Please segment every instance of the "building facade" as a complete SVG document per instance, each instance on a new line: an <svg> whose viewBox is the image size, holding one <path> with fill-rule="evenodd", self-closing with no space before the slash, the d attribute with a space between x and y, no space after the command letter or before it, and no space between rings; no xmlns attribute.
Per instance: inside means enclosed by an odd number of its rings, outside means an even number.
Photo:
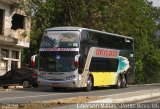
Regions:
<svg viewBox="0 0 160 109"><path fill-rule="evenodd" d="M17 8L19 0L0 0L0 76L4 75L6 72L12 69L19 68L21 67L21 49L29 47L30 43L30 33L31 21L30 17L26 16L24 11L21 9L19 9Z"/></svg>

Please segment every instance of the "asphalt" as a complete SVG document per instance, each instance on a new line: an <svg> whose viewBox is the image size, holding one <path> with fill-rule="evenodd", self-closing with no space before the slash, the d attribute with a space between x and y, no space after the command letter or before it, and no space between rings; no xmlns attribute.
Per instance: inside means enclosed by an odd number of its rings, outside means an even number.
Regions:
<svg viewBox="0 0 160 109"><path fill-rule="evenodd" d="M127 91L123 90L124 89L114 90L111 89L109 90L104 91L107 92L108 93L101 94L99 93L105 92L102 90L103 91L99 90L91 92L92 94L96 94L98 93L102 96L106 98L104 99L98 100L84 103L82 104L78 104L68 105L56 107L46 108L47 109L76 109L74 108L80 109L93 108L97 108L92 106L101 106L101 104L107 104L124 103L137 103L135 102L147 99L156 98L160 98L160 85L159 83L157 84L153 84L137 85L131 86L131 88L127 88L126 87ZM0 88L0 92L1 91L7 90L5 89ZM131 89L141 89L139 90L129 91L129 90L133 90ZM6 89L8 90L12 90L15 88L13 87L12 87L13 89ZM142 86L148 86L146 87L140 87ZM117 92L115 94L114 91L116 91ZM109 93L112 92L112 95ZM37 91L35 92L39 94ZM33 91L30 92L34 93ZM117 93L118 90L119 93ZM21 90L20 92L22 93ZM93 107L88 107L91 106ZM53 93L52 91L51 93ZM56 92L55 94L57 94ZM90 94L89 92L88 94ZM150 87L151 86L153 87ZM15 95L15 92L14 93Z"/></svg>
<svg viewBox="0 0 160 109"><path fill-rule="evenodd" d="M75 109L75 108L79 109L83 109L98 108L96 109L102 108L109 109L113 109L117 108L115 104L121 104L125 105L125 103L132 103L143 100L148 99L160 97L160 88L156 88L158 89L144 90L131 92L125 93L116 94L112 95L109 96L109 95L103 97L107 97L104 99L98 100L85 103L79 104L68 105L56 107L45 108L48 109ZM158 107L158 109L160 108L160 104ZM110 104L111 105L106 105L106 104Z"/></svg>
<svg viewBox="0 0 160 109"><path fill-rule="evenodd" d="M136 101L138 101L150 98L159 97L160 97L160 87L159 89L145 90L138 91L126 93L117 94L109 96L105 96L106 98L107 99L98 100L90 102L88 103L128 103Z"/></svg>

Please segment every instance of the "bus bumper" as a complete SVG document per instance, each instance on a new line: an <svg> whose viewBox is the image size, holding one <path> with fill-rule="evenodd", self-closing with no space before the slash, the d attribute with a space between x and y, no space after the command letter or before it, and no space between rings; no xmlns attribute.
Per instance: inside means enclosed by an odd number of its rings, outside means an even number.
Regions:
<svg viewBox="0 0 160 109"><path fill-rule="evenodd" d="M62 81L54 81L42 79L38 79L37 82L38 80L38 85L40 86L53 87L69 87L74 88L75 87L79 87L77 79Z"/></svg>

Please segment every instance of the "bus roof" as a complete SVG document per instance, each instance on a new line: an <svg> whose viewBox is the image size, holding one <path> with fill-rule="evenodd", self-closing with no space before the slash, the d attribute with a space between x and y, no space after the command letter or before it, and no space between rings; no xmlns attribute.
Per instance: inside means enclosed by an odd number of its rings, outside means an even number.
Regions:
<svg viewBox="0 0 160 109"><path fill-rule="evenodd" d="M103 31L101 31L93 29L84 28L80 27L68 26L61 26L63 27L58 27L48 28L44 31L58 30L57 31L65 30L63 31L73 31L71 30L75 31L79 31L86 30L94 32L101 33L105 34L112 35L125 38L132 39L134 38L130 37L117 34L107 32Z"/></svg>

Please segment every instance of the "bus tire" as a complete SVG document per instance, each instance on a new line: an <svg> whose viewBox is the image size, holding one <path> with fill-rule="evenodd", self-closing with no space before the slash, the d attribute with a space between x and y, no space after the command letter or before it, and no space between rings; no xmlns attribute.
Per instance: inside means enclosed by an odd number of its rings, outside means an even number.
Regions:
<svg viewBox="0 0 160 109"><path fill-rule="evenodd" d="M8 89L8 86L2 86L3 89Z"/></svg>
<svg viewBox="0 0 160 109"><path fill-rule="evenodd" d="M122 88L126 88L127 86L127 81L125 75L123 73L122 78Z"/></svg>
<svg viewBox="0 0 160 109"><path fill-rule="evenodd" d="M117 84L116 82L115 88L118 89L122 87L122 79L120 75L119 75L117 79Z"/></svg>
<svg viewBox="0 0 160 109"><path fill-rule="evenodd" d="M93 90L93 80L92 76L89 76L87 80L86 92L87 91L88 92L92 90Z"/></svg>

